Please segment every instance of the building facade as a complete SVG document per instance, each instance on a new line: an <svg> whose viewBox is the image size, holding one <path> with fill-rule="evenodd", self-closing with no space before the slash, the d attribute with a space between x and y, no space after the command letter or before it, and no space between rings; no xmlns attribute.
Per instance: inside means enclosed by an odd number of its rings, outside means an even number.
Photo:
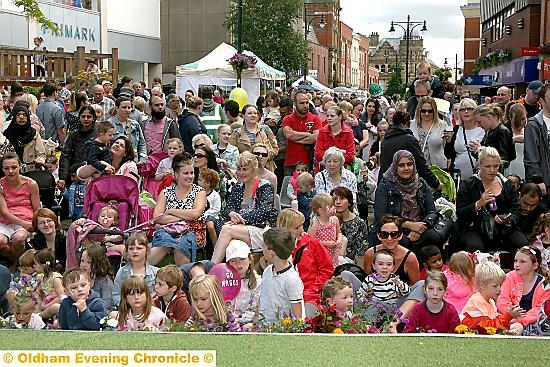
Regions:
<svg viewBox="0 0 550 367"><path fill-rule="evenodd" d="M29 22L18 7L8 0L0 0L0 45L9 48L33 49L33 39L38 36L44 39L43 46L52 51L62 48L69 52L75 51L77 46L84 46L87 52L95 50L101 53L110 53L112 48L118 48L120 76L127 75L137 80L143 80L150 83L153 77L162 76L160 29L159 25L160 11L160 0L141 0L138 7L134 0L88 0L83 2L83 8L72 6L71 2L48 0L38 0L38 5L46 17L57 24L60 31L57 35L47 28L34 22ZM100 65L111 69L113 65Z"/></svg>
<svg viewBox="0 0 550 367"><path fill-rule="evenodd" d="M494 95L498 86L507 85L512 89L516 99L523 94L529 82L539 78L538 64L539 60L538 49L541 39L541 0L481 0L481 52L477 64L479 74L492 77L492 84L481 88L482 95Z"/></svg>
<svg viewBox="0 0 550 367"><path fill-rule="evenodd" d="M480 57L481 37L481 13L480 0L469 0L467 5L461 6L460 8L465 20L464 29L464 59L463 74L471 74L475 66L475 60Z"/></svg>

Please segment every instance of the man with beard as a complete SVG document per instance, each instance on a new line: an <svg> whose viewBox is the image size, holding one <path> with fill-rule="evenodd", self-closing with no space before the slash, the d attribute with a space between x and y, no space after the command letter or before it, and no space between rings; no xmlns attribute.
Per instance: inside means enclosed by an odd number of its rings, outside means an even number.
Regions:
<svg viewBox="0 0 550 367"><path fill-rule="evenodd" d="M157 96L153 96L150 101L151 117L146 120L144 124L144 136L146 141L147 153L150 154L163 151L167 140L173 138L181 138L179 132L177 122L165 115L165 102L163 98Z"/></svg>
<svg viewBox="0 0 550 367"><path fill-rule="evenodd" d="M522 184L519 193L519 201L521 209L521 215L518 219L518 229L527 237L529 236L533 229L535 223L542 213L543 214L549 212L549 209L542 205L540 202L542 195L542 191L538 184L530 182Z"/></svg>

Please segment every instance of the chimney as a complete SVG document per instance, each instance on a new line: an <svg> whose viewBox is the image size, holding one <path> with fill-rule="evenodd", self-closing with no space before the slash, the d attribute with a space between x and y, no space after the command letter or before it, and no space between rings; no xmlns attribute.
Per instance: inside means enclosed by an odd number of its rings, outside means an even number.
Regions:
<svg viewBox="0 0 550 367"><path fill-rule="evenodd" d="M373 46L374 47L378 46L379 40L379 34L376 32L372 32L370 36L369 37L369 46Z"/></svg>

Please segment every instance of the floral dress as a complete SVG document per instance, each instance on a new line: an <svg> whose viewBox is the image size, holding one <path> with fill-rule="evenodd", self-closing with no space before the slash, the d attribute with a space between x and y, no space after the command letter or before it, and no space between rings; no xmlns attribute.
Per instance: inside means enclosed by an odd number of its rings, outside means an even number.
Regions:
<svg viewBox="0 0 550 367"><path fill-rule="evenodd" d="M336 223L333 219L333 217L331 217L330 221L326 224L321 223L318 218L314 220L318 221L318 227L317 232L315 237L321 242L324 241L336 241L337 239L336 227ZM330 247L325 247L331 258L332 263L335 268L339 265L338 253L336 248Z"/></svg>
<svg viewBox="0 0 550 367"><path fill-rule="evenodd" d="M365 221L358 216L354 216L356 217L348 221L343 222L341 229L343 235L348 239L348 243L346 249L346 255L349 259L354 260L356 256L363 256L368 247L368 230Z"/></svg>

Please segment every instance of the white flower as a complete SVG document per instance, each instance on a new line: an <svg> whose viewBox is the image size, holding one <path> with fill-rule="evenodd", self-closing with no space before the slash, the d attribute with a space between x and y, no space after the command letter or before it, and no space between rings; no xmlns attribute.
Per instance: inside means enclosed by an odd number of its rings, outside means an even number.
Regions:
<svg viewBox="0 0 550 367"><path fill-rule="evenodd" d="M110 327L115 328L118 326L118 320L111 318L110 317L107 321L107 325Z"/></svg>

